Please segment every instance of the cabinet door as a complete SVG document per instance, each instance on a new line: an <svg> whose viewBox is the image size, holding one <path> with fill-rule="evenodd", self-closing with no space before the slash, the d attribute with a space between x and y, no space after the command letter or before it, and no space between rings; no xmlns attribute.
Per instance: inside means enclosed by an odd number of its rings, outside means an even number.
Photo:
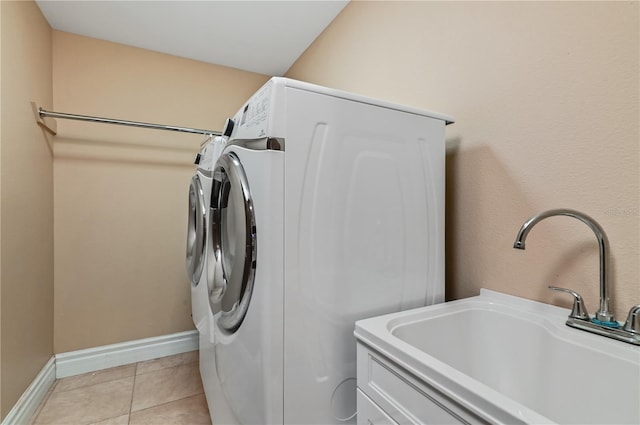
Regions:
<svg viewBox="0 0 640 425"><path fill-rule="evenodd" d="M397 423L392 419L377 405L359 389L357 389L357 425L397 425Z"/></svg>
<svg viewBox="0 0 640 425"><path fill-rule="evenodd" d="M394 422L401 425L410 424L435 424L439 425L478 424L485 424L489 423L425 382L408 372L400 366L382 355L370 349L359 341L357 347L358 389ZM361 424L367 424L366 420Z"/></svg>

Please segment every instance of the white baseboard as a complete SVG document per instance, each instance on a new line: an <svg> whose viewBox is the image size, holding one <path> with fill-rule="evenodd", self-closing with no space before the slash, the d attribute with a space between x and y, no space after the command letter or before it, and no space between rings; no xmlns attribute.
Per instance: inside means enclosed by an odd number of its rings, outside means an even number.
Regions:
<svg viewBox="0 0 640 425"><path fill-rule="evenodd" d="M24 425L28 424L32 416L44 398L56 379L56 372L55 357L51 357L10 411L2 422L2 425Z"/></svg>
<svg viewBox="0 0 640 425"><path fill-rule="evenodd" d="M56 378L62 378L99 370L187 352L199 349L199 336L198 331L194 330L174 334L137 340L87 349L63 353L55 355L56 368Z"/></svg>

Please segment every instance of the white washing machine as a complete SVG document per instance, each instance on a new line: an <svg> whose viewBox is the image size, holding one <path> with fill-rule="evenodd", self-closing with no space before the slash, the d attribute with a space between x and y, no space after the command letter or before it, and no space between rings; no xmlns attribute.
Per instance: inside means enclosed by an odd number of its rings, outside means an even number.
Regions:
<svg viewBox="0 0 640 425"><path fill-rule="evenodd" d="M453 120L448 116L413 109L289 79L273 78L243 105L225 131L231 136L214 169L211 202L211 251L217 267L209 284L212 331L208 352L200 356L202 377L213 423L272 424L308 424L356 423L356 341L353 333L356 320L444 301L444 207L445 125Z"/></svg>
<svg viewBox="0 0 640 425"><path fill-rule="evenodd" d="M201 334L209 332L208 322L210 314L207 292L207 274L211 272L211 267L207 265L207 256L210 249L209 224L209 210L212 182L213 168L221 152L224 142L222 137L216 136L210 136L202 144L202 149L196 156L195 162L197 166L196 172L192 178L189 189L189 217L188 222L186 260L188 274L191 285L192 317L194 324Z"/></svg>

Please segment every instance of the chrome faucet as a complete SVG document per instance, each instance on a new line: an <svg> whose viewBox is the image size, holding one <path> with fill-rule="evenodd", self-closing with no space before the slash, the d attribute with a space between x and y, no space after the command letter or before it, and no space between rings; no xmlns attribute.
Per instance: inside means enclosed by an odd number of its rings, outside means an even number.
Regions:
<svg viewBox="0 0 640 425"><path fill-rule="evenodd" d="M574 297L573 309L566 323L569 326L617 339L634 344L640 345L640 305L634 306L629 313L626 323L622 326L615 319L614 315L610 310L610 292L608 274L609 267L608 263L609 243L604 229L593 219L587 215L571 209L555 209L538 213L526 221L519 230L513 248L525 250L525 240L534 225L546 218L561 215L575 218L586 224L594 233L597 239L599 248L600 282L600 302L599 309L595 314L595 318L591 319L588 314L582 298L577 292L567 289L549 286L549 289L568 293Z"/></svg>
<svg viewBox="0 0 640 425"><path fill-rule="evenodd" d="M535 224L546 218L561 215L569 216L577 219L583 222L593 230L598 241L599 251L600 275L600 307L595 315L597 319L603 322L615 322L614 314L609 311L610 295L609 297L608 260L609 244L608 239L604 230L597 222L588 216L575 210L563 209L556 209L538 213L524 223L517 235L514 247L515 248L524 250L526 237Z"/></svg>

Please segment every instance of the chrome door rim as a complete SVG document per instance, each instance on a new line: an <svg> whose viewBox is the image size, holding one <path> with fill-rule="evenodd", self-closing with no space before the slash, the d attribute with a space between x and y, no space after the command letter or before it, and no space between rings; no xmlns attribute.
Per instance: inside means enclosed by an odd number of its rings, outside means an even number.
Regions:
<svg viewBox="0 0 640 425"><path fill-rule="evenodd" d="M193 285L198 285L204 264L205 249L206 243L206 211L204 201L204 193L198 176L194 175L191 180L189 191L189 201L188 222L187 237L186 258L187 270L190 280Z"/></svg>
<svg viewBox="0 0 640 425"><path fill-rule="evenodd" d="M257 255L256 242L256 229L254 209L246 176L237 155L232 152L223 155L219 158L214 169L213 178L213 186L211 202L211 234L213 259L215 260L215 272L209 287L210 302L217 306L220 311L217 321L222 330L232 333L238 329L247 313L253 290ZM241 243L236 243L233 258L242 260L242 266L228 267L224 242L224 232L229 230L221 228L226 222L224 209L228 207L229 198L236 193L240 196L239 200L243 214L240 222L244 233ZM226 301L225 297L235 297L234 293L240 294L237 300L230 299ZM232 305L226 311L224 305L230 303ZM230 285L235 287L230 293L229 289Z"/></svg>

